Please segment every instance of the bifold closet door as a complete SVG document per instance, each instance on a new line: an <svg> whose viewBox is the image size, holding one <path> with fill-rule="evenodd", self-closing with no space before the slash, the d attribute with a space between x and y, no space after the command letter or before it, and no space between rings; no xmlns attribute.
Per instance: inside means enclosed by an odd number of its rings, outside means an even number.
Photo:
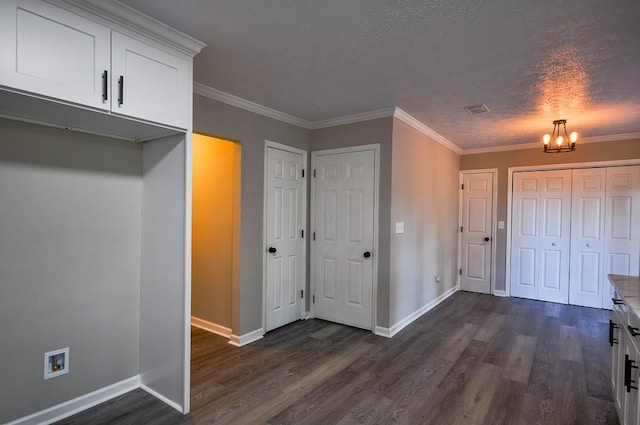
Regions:
<svg viewBox="0 0 640 425"><path fill-rule="evenodd" d="M511 269L511 295L521 297L563 303L568 302L571 195L571 170L546 171L514 173L513 178Z"/></svg>
<svg viewBox="0 0 640 425"><path fill-rule="evenodd" d="M638 276L640 272L640 166L607 167L606 196L604 258L604 276L611 274L633 275ZM606 289L603 293L603 307L611 309L612 305L611 299L612 295L611 286L606 279Z"/></svg>
<svg viewBox="0 0 640 425"><path fill-rule="evenodd" d="M602 295L607 276L603 273L606 179L607 170L605 168L573 169L572 192L571 237L571 255L569 297L569 304L600 308L602 307Z"/></svg>

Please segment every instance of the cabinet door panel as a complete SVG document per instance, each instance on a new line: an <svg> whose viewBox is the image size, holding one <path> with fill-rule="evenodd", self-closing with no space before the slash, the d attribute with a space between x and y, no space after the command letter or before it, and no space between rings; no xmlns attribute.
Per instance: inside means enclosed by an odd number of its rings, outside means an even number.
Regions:
<svg viewBox="0 0 640 425"><path fill-rule="evenodd" d="M103 99L103 72L110 70L110 30L99 24L52 5L38 1L2 1L0 7L0 51L3 58L0 62L0 82L3 86L100 109L109 109L109 101Z"/></svg>
<svg viewBox="0 0 640 425"><path fill-rule="evenodd" d="M189 65L188 61L126 36L117 32L112 31L112 112L128 116L182 128L188 128L189 104Z"/></svg>

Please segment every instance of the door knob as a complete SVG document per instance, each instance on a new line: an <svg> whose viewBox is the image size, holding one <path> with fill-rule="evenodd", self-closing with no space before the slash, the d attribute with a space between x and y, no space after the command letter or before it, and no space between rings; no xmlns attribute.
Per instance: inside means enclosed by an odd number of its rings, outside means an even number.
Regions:
<svg viewBox="0 0 640 425"><path fill-rule="evenodd" d="M273 254L277 253L275 252L277 251L275 247L269 247L268 250L269 253Z"/></svg>
<svg viewBox="0 0 640 425"><path fill-rule="evenodd" d="M489 237L485 237L484 240L486 242L490 241L490 238Z"/></svg>
<svg viewBox="0 0 640 425"><path fill-rule="evenodd" d="M554 247L556 246L556 243L554 243L550 244Z"/></svg>
<svg viewBox="0 0 640 425"><path fill-rule="evenodd" d="M368 251L367 251L363 254L364 258L369 258L371 255L372 254Z"/></svg>
<svg viewBox="0 0 640 425"><path fill-rule="evenodd" d="M588 243L585 245L589 248L592 246L590 245L592 244Z"/></svg>

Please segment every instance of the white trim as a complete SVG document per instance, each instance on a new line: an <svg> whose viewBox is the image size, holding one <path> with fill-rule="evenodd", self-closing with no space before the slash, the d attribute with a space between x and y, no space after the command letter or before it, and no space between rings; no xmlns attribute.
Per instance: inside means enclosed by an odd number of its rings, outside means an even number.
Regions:
<svg viewBox="0 0 640 425"><path fill-rule="evenodd" d="M140 388L149 394L163 402L179 412L184 414L188 413L184 408L177 403L171 400L144 384L140 384Z"/></svg>
<svg viewBox="0 0 640 425"><path fill-rule="evenodd" d="M375 332L376 335L390 338L412 323L424 314L431 310L439 304L448 298L459 290L459 286L455 285L444 293L409 315L389 328L380 327L376 327Z"/></svg>
<svg viewBox="0 0 640 425"><path fill-rule="evenodd" d="M512 229L511 225L512 219L512 205L513 201L512 197L513 187L513 173L527 171L539 171L565 169L597 168L633 165L640 165L640 159L626 159L624 160L602 161L583 162L558 164L509 167L508 172L507 207L506 243L505 272L505 290L506 296L510 296L511 276L511 239Z"/></svg>
<svg viewBox="0 0 640 425"><path fill-rule="evenodd" d="M495 295L496 273L497 236L497 208L498 186L498 168L492 168L488 169L460 170L459 175L459 226L463 226L462 219L462 208L463 192L461 188L465 174L492 173L492 202L491 233L492 242L491 253L492 257L490 267L490 293ZM462 232L458 232L458 270L462 269ZM461 284L461 276L457 272L457 282L460 287Z"/></svg>
<svg viewBox="0 0 640 425"><path fill-rule="evenodd" d="M495 290L493 295L499 297L507 297L507 292L502 290Z"/></svg>
<svg viewBox="0 0 640 425"><path fill-rule="evenodd" d="M307 169L308 159L308 152L294 147L267 140L265 140L264 157L264 175L263 198L263 248L262 253L263 273L262 292L263 296L262 309L262 332L264 335L267 331L266 327L267 301L266 293L267 289L267 270L266 266L267 260L267 224L268 170L268 154L269 148L276 149L302 156L303 169L305 170L305 176L302 183L302 218L301 229L308 237L308 233L306 228L307 212L307 189L309 178L309 170ZM301 298L300 319L303 319L306 311L305 306L308 294L306 294L307 253L306 237L301 240L302 247L301 251L302 273L301 287L296 288L296 291L303 290L305 295Z"/></svg>
<svg viewBox="0 0 640 425"><path fill-rule="evenodd" d="M392 107L390 108L386 108L338 117L314 122L311 123L310 129L318 129L343 125L367 121L381 118L392 117L394 114L397 108Z"/></svg>
<svg viewBox="0 0 640 425"><path fill-rule="evenodd" d="M290 115L245 99L202 84L194 81L193 88L194 93L238 108L290 124L307 129L312 129L312 123L297 117Z"/></svg>
<svg viewBox="0 0 640 425"><path fill-rule="evenodd" d="M519 144L503 146L495 146L479 148L465 149L462 151L461 155L465 155L485 153L490 153L506 151L533 149L542 149L542 144L538 142L534 143ZM587 137L579 139L577 145L584 144L626 140L635 139L640 139L640 132L636 132L634 133L628 133L599 136Z"/></svg>
<svg viewBox="0 0 640 425"><path fill-rule="evenodd" d="M163 23L133 8L118 1L114 1L106 2L102 0L58 0L58 3L67 3L99 17L109 22L115 23L129 30L147 37L163 44L168 45L177 50L192 57L200 52L206 45L206 44Z"/></svg>
<svg viewBox="0 0 640 425"><path fill-rule="evenodd" d="M251 343L259 340L263 338L264 334L263 333L263 329L257 329L253 331L240 336L231 333L229 344L237 347L241 347Z"/></svg>
<svg viewBox="0 0 640 425"><path fill-rule="evenodd" d="M230 338L232 332L231 328L226 327L191 315L191 326L193 326L206 331L226 338Z"/></svg>
<svg viewBox="0 0 640 425"><path fill-rule="evenodd" d="M540 148L540 143L531 143L463 149L409 114L397 106L317 121L309 121L222 91L195 81L192 88L194 93L232 106L287 123L310 130L326 128L393 116L433 140L441 144L459 155L465 155ZM640 132L588 137L579 139L579 144L635 139L640 137ZM80 0L65 0L75 2Z"/></svg>
<svg viewBox="0 0 640 425"><path fill-rule="evenodd" d="M192 311L192 248L193 204L193 121L192 118L188 125L188 129L184 136L185 150L185 163L184 226L184 269L183 273L184 296L183 349L183 388L182 401L183 405L182 412L186 414L190 412L191 394L191 334L190 319ZM193 118L193 93L189 92L189 107L188 116ZM189 77L189 83L193 81L192 76L193 62L190 57L189 64L191 71Z"/></svg>
<svg viewBox="0 0 640 425"><path fill-rule="evenodd" d="M68 417L102 403L140 387L140 375L135 376L127 379L99 389L49 408L42 410L7 423L6 425L50 424Z"/></svg>
<svg viewBox="0 0 640 425"><path fill-rule="evenodd" d="M396 107L392 117L396 118L420 132L429 138L444 146L457 154L461 154L463 150L443 136L421 122L398 107Z"/></svg>
<svg viewBox="0 0 640 425"><path fill-rule="evenodd" d="M373 262L372 279L372 309L371 332L377 333L377 304L378 282L378 273L379 231L380 224L379 219L380 155L380 144L370 144L365 145L314 151L311 152L311 164L310 169L315 170L316 157L322 155L329 155L374 150L374 176L373 237L372 258ZM311 239L310 248L310 290L311 294L315 294L315 243ZM310 183L311 189L310 212L310 233L314 232L315 216L315 184ZM309 317L315 317L315 307L314 302L310 303Z"/></svg>

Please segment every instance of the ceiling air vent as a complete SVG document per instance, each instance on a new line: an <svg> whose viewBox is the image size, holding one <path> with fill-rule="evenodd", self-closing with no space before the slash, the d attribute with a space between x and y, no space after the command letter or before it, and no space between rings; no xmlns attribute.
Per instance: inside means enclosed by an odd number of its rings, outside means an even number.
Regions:
<svg viewBox="0 0 640 425"><path fill-rule="evenodd" d="M469 106L464 108L470 115L474 115L486 113L490 112L489 108L484 104L481 105L471 106Z"/></svg>

